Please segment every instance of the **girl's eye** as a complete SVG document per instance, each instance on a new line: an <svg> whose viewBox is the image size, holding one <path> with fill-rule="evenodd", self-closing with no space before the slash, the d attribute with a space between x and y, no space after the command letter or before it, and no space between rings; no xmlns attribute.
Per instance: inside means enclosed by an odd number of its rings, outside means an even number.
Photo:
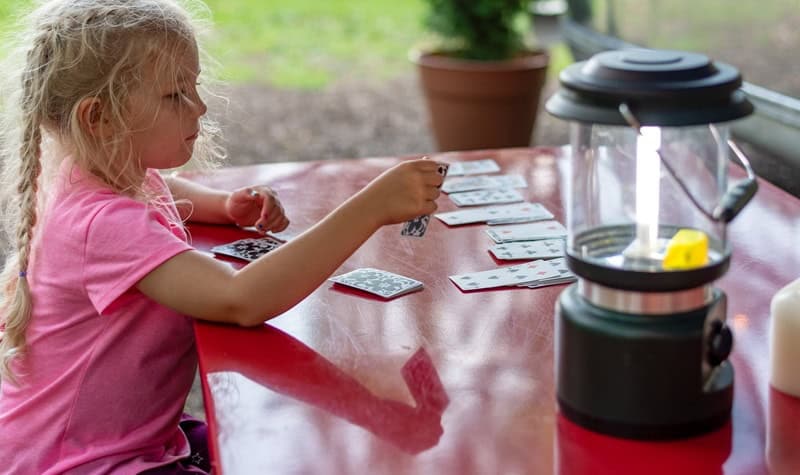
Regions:
<svg viewBox="0 0 800 475"><path fill-rule="evenodd" d="M183 101L186 96L185 92L184 91L181 91L170 94L169 94L165 97L172 101L179 102Z"/></svg>

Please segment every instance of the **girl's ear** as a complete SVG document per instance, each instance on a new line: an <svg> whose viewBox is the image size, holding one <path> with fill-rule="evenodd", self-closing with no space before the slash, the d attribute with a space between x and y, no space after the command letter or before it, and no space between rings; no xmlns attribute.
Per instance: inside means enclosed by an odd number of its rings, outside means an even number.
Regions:
<svg viewBox="0 0 800 475"><path fill-rule="evenodd" d="M87 132L93 137L98 138L103 138L111 132L108 120L105 117L102 103L100 99L95 97L90 97L82 100L78 105L77 116L81 128Z"/></svg>

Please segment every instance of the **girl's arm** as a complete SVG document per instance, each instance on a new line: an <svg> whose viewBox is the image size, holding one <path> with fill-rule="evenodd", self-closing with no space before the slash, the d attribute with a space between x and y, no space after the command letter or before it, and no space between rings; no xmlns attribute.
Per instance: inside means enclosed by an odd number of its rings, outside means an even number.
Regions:
<svg viewBox="0 0 800 475"><path fill-rule="evenodd" d="M312 292L382 225L402 222L417 216L434 212L442 178L437 172L437 163L429 160L415 160L401 163L381 175L307 231L237 271L226 264L194 250L178 254L153 270L136 285L141 292L167 307L199 319L240 324L246 326L257 325L290 309Z"/></svg>
<svg viewBox="0 0 800 475"><path fill-rule="evenodd" d="M213 189L185 179L174 177L164 177L176 203L181 219L193 222L213 224L236 224L242 226L254 225L263 233L270 231L282 231L288 226L289 222L275 192L266 186L257 186L241 188L231 192Z"/></svg>
<svg viewBox="0 0 800 475"><path fill-rule="evenodd" d="M182 220L187 220L212 224L232 224L233 220L227 215L225 204L231 193L227 191L213 189L185 179L173 176L163 177L171 192Z"/></svg>

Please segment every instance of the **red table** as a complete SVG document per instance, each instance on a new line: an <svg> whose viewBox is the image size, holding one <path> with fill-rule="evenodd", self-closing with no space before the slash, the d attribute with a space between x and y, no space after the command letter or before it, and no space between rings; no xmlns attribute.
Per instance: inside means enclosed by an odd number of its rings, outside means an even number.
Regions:
<svg viewBox="0 0 800 475"><path fill-rule="evenodd" d="M797 237L800 226L800 200L763 181L758 194L729 229L734 251L731 268L719 284L729 297L729 315L736 341L732 359L737 375L732 423L715 432L687 440L653 443L616 439L587 431L558 416L554 393L553 358L554 302L564 286L535 289L511 289L462 293L446 276L500 265L487 251L489 240L482 225L449 228L434 218L424 239L400 237L400 225L382 228L335 273L341 273L361 267L377 267L424 281L425 289L388 302L325 284L290 311L254 330L199 322L195 325L204 395L217 469L227 474L424 474L595 474L599 473L734 474L799 473L800 431L800 401L771 390L768 384L768 342L769 300L776 290L798 276L800 265ZM260 165L220 170L198 180L226 189L267 182L279 193L292 221L289 232L303 231L401 157ZM565 162L554 147L445 154L433 158L451 161L494 157L504 173L520 173L528 180L527 199L545 204L564 223L561 188ZM190 229L194 245L200 250L250 234L236 228L193 225ZM439 201L441 211L455 208L444 195Z"/></svg>

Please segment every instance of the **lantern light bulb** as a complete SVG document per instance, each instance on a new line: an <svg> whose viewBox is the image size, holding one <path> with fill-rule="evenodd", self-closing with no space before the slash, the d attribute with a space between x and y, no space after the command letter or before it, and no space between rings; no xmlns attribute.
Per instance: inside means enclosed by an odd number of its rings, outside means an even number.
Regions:
<svg viewBox="0 0 800 475"><path fill-rule="evenodd" d="M661 145L661 131L659 127L647 126L640 128L640 133L637 137L636 150L636 241L630 250L632 254L638 257L655 257L654 254L659 250L658 243L661 163L658 151Z"/></svg>

